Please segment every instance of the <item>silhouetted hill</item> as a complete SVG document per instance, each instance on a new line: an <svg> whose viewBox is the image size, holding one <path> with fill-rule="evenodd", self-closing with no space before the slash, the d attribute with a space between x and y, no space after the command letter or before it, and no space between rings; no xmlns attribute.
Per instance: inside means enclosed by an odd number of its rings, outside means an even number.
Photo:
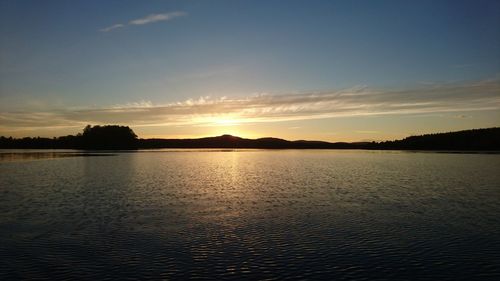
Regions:
<svg viewBox="0 0 500 281"><path fill-rule="evenodd" d="M500 128L488 128L446 133L432 134L417 136L413 136L400 140L380 142L361 142L351 143L339 142L333 143L321 141L307 141L303 140L293 141L289 141L277 138L270 138L248 139L227 135L196 139L139 139L139 147L144 148L265 148L288 149L393 149L418 150L500 150Z"/></svg>
<svg viewBox="0 0 500 281"><path fill-rule="evenodd" d="M134 149L141 148L145 149L162 148L251 148L274 149L358 149L431 150L500 151L500 128L478 129L446 133L430 134L419 136L412 136L399 140L379 142L360 142L352 143L340 142L308 141L304 140L290 141L271 137L255 139L249 139L228 135L191 139L138 139L134 132L127 126L89 126L83 130L83 134L65 136L56 138L23 138L19 139L0 137L0 148L56 148L79 149Z"/></svg>
<svg viewBox="0 0 500 281"><path fill-rule="evenodd" d="M139 146L142 148L258 148L281 149L304 149L339 148L358 148L354 145L343 143L333 143L317 141L289 141L277 138L269 138L249 139L228 135L221 135L223 136L201 138L197 139L139 139Z"/></svg>

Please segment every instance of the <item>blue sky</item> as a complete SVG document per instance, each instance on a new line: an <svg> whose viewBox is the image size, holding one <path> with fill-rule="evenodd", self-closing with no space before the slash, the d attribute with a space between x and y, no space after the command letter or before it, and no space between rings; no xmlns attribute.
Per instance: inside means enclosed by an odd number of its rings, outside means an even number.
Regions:
<svg viewBox="0 0 500 281"><path fill-rule="evenodd" d="M500 125L498 107L500 60L500 2L496 1L0 1L0 135L53 135L78 132L85 123L95 124L112 122L131 125L142 136L199 136L226 132L254 136L274 135L291 138L318 138L332 140L384 139L414 133ZM361 100L332 99L332 93L358 92L363 88L363 95L384 92L388 98L377 98L368 106ZM296 100L300 96L327 95L307 104L276 104L280 101ZM413 102L421 105L418 110L391 110L391 101L398 104ZM182 116L171 117L173 103L189 107ZM367 111L346 111L346 106L336 109L338 103L371 108ZM476 92L463 93L456 89L489 93L480 100L464 98ZM428 87L454 87L453 94L437 93ZM374 133L368 136L356 135L355 131L371 131L358 124L370 123ZM447 95L449 99L438 106L424 106ZM407 97L432 92L427 100L415 100ZM383 127L394 117L401 121L399 126ZM483 83L487 89L471 87L475 83ZM236 110L234 104L252 100ZM145 111L140 119L130 112ZM213 107L199 111L200 104ZM261 96L267 96L264 108ZM326 99L329 106L319 106ZM376 107L383 101L386 107ZM467 109L466 104L476 105ZM286 111L287 119L280 112ZM112 114L119 108L120 114Z"/></svg>

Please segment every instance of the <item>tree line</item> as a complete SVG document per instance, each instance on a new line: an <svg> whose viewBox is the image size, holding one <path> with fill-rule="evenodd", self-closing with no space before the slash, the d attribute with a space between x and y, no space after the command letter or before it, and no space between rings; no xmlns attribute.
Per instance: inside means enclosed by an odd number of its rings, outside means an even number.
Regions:
<svg viewBox="0 0 500 281"><path fill-rule="evenodd" d="M377 142L359 142L355 143L314 141L291 141L275 138L248 139L227 135L194 139L139 139L132 129L127 126L110 125L100 126L87 125L79 134L51 138L31 137L22 138L0 137L0 149L13 148L22 149L26 148L39 149L94 149L117 150L161 148L259 148L282 149L360 149L397 150L431 150L500 151L500 127L468 130L463 131L412 136L400 140Z"/></svg>
<svg viewBox="0 0 500 281"><path fill-rule="evenodd" d="M70 135L52 138L30 137L20 138L4 137L0 137L0 148L17 148L21 149L25 148L46 149L54 148L55 149L107 149L111 150L120 149L137 149L139 144L137 135L127 126L110 125L102 126L97 125L95 126L87 125L83 130L83 132L76 135Z"/></svg>

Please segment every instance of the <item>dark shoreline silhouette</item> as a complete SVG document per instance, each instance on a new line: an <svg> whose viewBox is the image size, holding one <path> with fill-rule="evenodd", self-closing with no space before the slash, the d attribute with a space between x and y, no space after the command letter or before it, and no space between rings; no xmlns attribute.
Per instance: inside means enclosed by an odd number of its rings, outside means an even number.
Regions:
<svg viewBox="0 0 500 281"><path fill-rule="evenodd" d="M271 149L361 149L384 150L444 150L467 151L500 151L500 127L468 130L462 131L411 136L400 140L377 142L334 142L298 140L292 141L276 138L247 139L229 135L191 139L139 139L135 133L129 127L112 125L102 126L93 126L87 125L82 133L54 138L32 138L28 137L24 138L0 137L0 149L75 149L98 150L122 150L168 148L248 148Z"/></svg>

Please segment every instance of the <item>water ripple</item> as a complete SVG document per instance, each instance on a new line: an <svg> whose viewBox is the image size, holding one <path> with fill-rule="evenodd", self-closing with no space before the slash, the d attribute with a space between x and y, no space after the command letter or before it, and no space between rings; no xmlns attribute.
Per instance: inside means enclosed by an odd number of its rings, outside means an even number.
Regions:
<svg viewBox="0 0 500 281"><path fill-rule="evenodd" d="M74 280L201 279L234 280L323 279L354 280L495 280L500 277L500 175L500 155L486 155L378 153L343 151L247 151L225 152L125 153L110 157L67 157L54 161L0 162L0 279Z"/></svg>

